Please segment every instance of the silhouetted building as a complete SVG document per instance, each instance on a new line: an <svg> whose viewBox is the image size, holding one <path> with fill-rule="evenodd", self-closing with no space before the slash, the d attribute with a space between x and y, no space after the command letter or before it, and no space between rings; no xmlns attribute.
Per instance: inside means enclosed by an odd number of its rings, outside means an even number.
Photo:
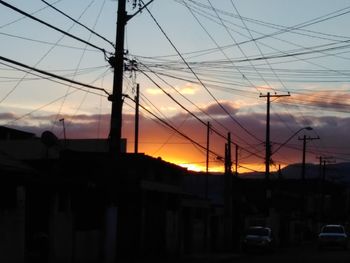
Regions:
<svg viewBox="0 0 350 263"><path fill-rule="evenodd" d="M173 164L142 154L123 153L118 159L108 153L107 140L71 140L61 141L49 134L45 139L5 129L17 136L3 136L10 139L0 140L0 170L3 181L0 187L0 229L4 235L0 235L0 262L66 262L115 262L116 259L135 260L139 258L172 258L185 254L230 251L238 246L238 242L243 229L250 225L266 225L272 227L281 245L293 244L316 234L320 225L324 223L347 223L349 211L349 191L347 186L325 181L277 179L271 180L271 195L268 206L270 210L269 217L266 217L266 200L262 198L265 194L263 179L250 179L236 178L232 183L233 192L230 196L233 205L230 217L225 216L223 192L225 181L222 175L209 175L208 199L204 198L206 174L192 172ZM230 233L226 233L227 219L231 220ZM225 244L228 235L232 236L230 245Z"/></svg>
<svg viewBox="0 0 350 263"><path fill-rule="evenodd" d="M23 131L15 129L2 126L0 126L0 140L26 140L31 139L35 137L35 134L33 133Z"/></svg>

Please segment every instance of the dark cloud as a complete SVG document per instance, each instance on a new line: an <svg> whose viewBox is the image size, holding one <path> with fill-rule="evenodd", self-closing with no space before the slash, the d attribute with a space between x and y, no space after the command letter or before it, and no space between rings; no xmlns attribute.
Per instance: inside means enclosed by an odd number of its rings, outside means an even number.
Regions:
<svg viewBox="0 0 350 263"><path fill-rule="evenodd" d="M348 112L350 105L350 94L347 92L338 91L334 91L330 92L321 91L319 92L315 92L311 94L296 94L290 97L282 99L279 101L288 104L290 103L298 105L302 105L314 107L318 107L324 109L331 109L336 110L342 112Z"/></svg>
<svg viewBox="0 0 350 263"><path fill-rule="evenodd" d="M214 117L227 116L227 112L232 115L235 115L238 111L239 110L237 106L230 102L224 101L225 102L220 102L220 106L218 103L213 103L204 108L203 111L210 115Z"/></svg>
<svg viewBox="0 0 350 263"><path fill-rule="evenodd" d="M15 113L11 113L7 112L9 113L0 113L0 120L12 120L18 117L16 116L18 115L13 114Z"/></svg>
<svg viewBox="0 0 350 263"><path fill-rule="evenodd" d="M332 149L335 154L340 149L350 149L350 141L348 137L350 129L350 118L332 117L313 117L303 116L302 120L294 116L279 113L279 117L271 116L271 142L273 151L292 136L289 142L271 157L275 162L283 164L301 162L301 155L302 143L298 138L305 134L312 137L320 136L321 140L308 144L307 162L317 162L315 156L328 152ZM221 125L230 130L232 141L241 145L239 158L246 164L250 162L257 162L263 165L266 115L255 113L238 114L234 115L235 120L247 130L256 136L258 140L250 135L228 116L223 115L215 105L210 105L206 108L212 115L214 119L219 115ZM140 149L148 154L155 153L160 156L177 152L182 152L182 157L191 153L194 157L188 161L196 159L204 159L203 150L195 147L185 139L156 120L141 114L140 119ZM107 138L109 133L110 119L110 114L97 115L83 115L66 116L66 130L68 138ZM186 113L181 113L168 119L177 130L182 132L205 147L207 127ZM123 137L127 138L132 150L134 138L134 115L126 113L123 117ZM24 127L12 126L21 129L32 132L40 136L43 131L52 129L51 116L46 116L48 122L36 125L28 125ZM226 141L212 132L210 136L210 149L223 156ZM213 127L226 137L228 131L211 120ZM311 126L315 129L311 131L301 130L298 134L293 134L302 128L299 123L309 122L307 126ZM55 125L54 132L57 136L62 138L62 129L59 125ZM233 114L238 110L229 104L225 104ZM3 113L0 117L14 116L10 113ZM256 157L251 153L256 153L262 158ZM39 120L44 120L45 116L41 116Z"/></svg>

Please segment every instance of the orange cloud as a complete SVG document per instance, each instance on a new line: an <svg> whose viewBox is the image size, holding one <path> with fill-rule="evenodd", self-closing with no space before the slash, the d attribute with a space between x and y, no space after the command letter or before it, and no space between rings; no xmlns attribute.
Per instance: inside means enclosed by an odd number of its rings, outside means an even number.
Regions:
<svg viewBox="0 0 350 263"><path fill-rule="evenodd" d="M160 157L167 161L195 169L205 170L206 153L204 149L198 146L179 135L176 130L182 132L205 148L207 127L186 113L176 114L169 118L176 131L170 129L166 127L158 121L141 113L140 124L139 151L155 157ZM228 131L216 124L214 120L220 120L221 124L231 132L232 141L239 144L238 160L240 165L239 172L247 172L253 170L264 171L264 158L265 114L251 113L239 114L239 108L233 103L223 102L223 106L236 120L257 137L257 139L251 136L226 115L218 105L212 104L202 110L213 116L212 124L219 132L226 136ZM277 116L271 116L271 138L272 150L289 138L293 132L300 129L299 124L308 119L323 141L320 145L328 147L338 147L344 149L350 148L350 141L343 139L348 137L348 132L350 128L350 118L343 118L331 116L310 117L304 116L300 120L295 116L281 113ZM94 115L87 115L82 114L74 116L65 115L67 138L108 138L110 124L110 114ZM297 136L271 157L277 166L271 166L271 170L276 170L279 164L285 165L289 163L301 162L301 154L302 144ZM223 163L217 160L217 156L223 157L226 140L211 131L210 138L210 150L211 150L209 167L210 171L223 170ZM57 116L51 115L44 116L27 116L24 126L12 125L12 127L26 130L40 135L44 130L52 129L52 119ZM134 144L134 114L125 114L123 118L123 137L128 139L128 151L132 153ZM320 155L318 147L308 143L307 162L317 162L315 155ZM10 120L14 115L10 113L1 113L0 120ZM62 137L62 126L54 126L54 131L58 137ZM208 118L203 112L195 112L202 119ZM286 129L284 120L290 120L289 129ZM232 144L232 158L234 162L235 149ZM41 123L35 124L39 118Z"/></svg>

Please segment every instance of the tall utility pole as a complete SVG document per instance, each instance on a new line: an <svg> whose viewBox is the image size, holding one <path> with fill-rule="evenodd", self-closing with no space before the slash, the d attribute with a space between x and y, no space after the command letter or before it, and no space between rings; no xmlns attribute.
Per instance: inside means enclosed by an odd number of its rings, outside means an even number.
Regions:
<svg viewBox="0 0 350 263"><path fill-rule="evenodd" d="M266 148L265 157L265 182L266 180L265 189L265 194L266 208L265 206L266 211L265 212L267 216L269 216L269 212L270 206L269 204L271 196L271 192L269 183L270 177L270 164L271 154L270 133L270 101L272 97L275 98L290 96L290 94L284 95L279 95L275 94L271 95L268 91L267 95L264 95L260 94L261 99L262 98L267 98L267 106L266 125L266 129L265 150Z"/></svg>
<svg viewBox="0 0 350 263"><path fill-rule="evenodd" d="M231 154L231 135L229 132L227 138L227 142L225 145L225 164L224 185L224 205L225 213L229 219L230 216L231 218L232 208L232 181L233 183L232 176L232 172L231 165L232 167Z"/></svg>
<svg viewBox="0 0 350 263"><path fill-rule="evenodd" d="M229 217L231 216L232 208L232 195L233 197L232 188L233 190L232 183L233 183L232 172L231 165L232 167L231 154L231 135L229 132L227 138L227 142L225 145L225 164L224 185L224 204L225 214Z"/></svg>
<svg viewBox="0 0 350 263"><path fill-rule="evenodd" d="M267 182L269 180L270 172L270 165L271 153L270 134L270 99L273 98L277 98L290 96L290 94L283 95L279 95L275 94L271 95L268 91L267 95L264 95L260 94L259 98L267 98L267 106L266 125L266 137L265 141L266 145L265 147L266 151L265 156L265 178Z"/></svg>
<svg viewBox="0 0 350 263"><path fill-rule="evenodd" d="M239 147L236 143L235 148L235 177L238 177L238 151Z"/></svg>
<svg viewBox="0 0 350 263"><path fill-rule="evenodd" d="M302 164L301 177L302 181L305 181L305 168L306 162L305 164L306 160L306 142L308 141L320 139L319 137L313 137L315 138L310 137L306 137L306 135L305 134L302 138L298 138L298 140L303 140L303 147Z"/></svg>
<svg viewBox="0 0 350 263"><path fill-rule="evenodd" d="M235 173L232 177L232 205L232 236L233 248L237 250L239 247L239 242L241 234L241 225L240 214L241 216L240 207L240 203L241 189L240 180L238 177L238 149L239 149L237 144L235 144Z"/></svg>
<svg viewBox="0 0 350 263"><path fill-rule="evenodd" d="M231 165L232 167L231 154L231 134L229 131L227 138L227 155L226 166L226 170L228 174L231 174L232 172Z"/></svg>
<svg viewBox="0 0 350 263"><path fill-rule="evenodd" d="M232 183L233 183L232 172L231 165L232 167L231 154L231 135L229 132L227 136L227 141L225 144L225 163L224 186L224 230L225 234L224 238L226 246L226 249L230 249L232 248L233 234L232 235L233 227L233 221L232 217L233 213L232 200L233 195L232 190L233 190Z"/></svg>
<svg viewBox="0 0 350 263"><path fill-rule="evenodd" d="M324 219L324 215L325 205L324 206L325 200L325 191L326 173L326 164L329 163L335 163L335 160L334 162L333 157L327 156L328 157L322 156L316 158L320 159L319 160L320 168L320 181L321 179L320 186L321 197L320 214L320 219L322 220Z"/></svg>
<svg viewBox="0 0 350 263"><path fill-rule="evenodd" d="M65 122L64 118L59 119L60 122L62 122L63 128L64 143L66 146L67 142L66 131Z"/></svg>
<svg viewBox="0 0 350 263"><path fill-rule="evenodd" d="M301 215L301 219L304 220L305 214L305 203L307 203L307 194L305 182L305 175L306 157L306 142L309 141L313 140L320 139L319 137L311 138L313 137L306 137L305 133L301 139L299 136L298 140L303 140L303 149L302 160L301 179L302 182L301 187L301 198L300 203Z"/></svg>
<svg viewBox="0 0 350 263"><path fill-rule="evenodd" d="M134 148L134 152L137 153L138 153L138 148L139 130L139 85L138 83L136 87L136 91L135 102L136 102L135 109L135 131Z"/></svg>
<svg viewBox="0 0 350 263"><path fill-rule="evenodd" d="M225 143L225 157L224 164L225 162L224 177L224 206L225 214L228 215L230 214L230 199L232 187L231 182L232 184L231 171L231 162L230 149L229 151L230 145L227 143Z"/></svg>
<svg viewBox="0 0 350 263"><path fill-rule="evenodd" d="M210 128L211 130L210 122L207 122L207 135L206 154L206 165L205 184L205 199L208 200L209 196L208 190L209 180L209 162L210 140ZM208 233L208 225L209 221L208 216L205 217L204 235L205 239L204 242L204 246L205 250L207 250L209 246Z"/></svg>
<svg viewBox="0 0 350 263"><path fill-rule="evenodd" d="M132 15L128 15L126 11L126 0L118 0L118 9L117 28L116 37L115 56L110 58L109 57L109 62L114 69L113 84L113 92L108 99L112 102L111 117L110 125L109 142L109 152L115 156L119 156L121 152L122 116L123 96L122 92L123 86L124 53L124 45L125 27L127 22L132 18L139 13L150 4L154 0L151 0L136 12ZM136 7L136 2L134 4Z"/></svg>
<svg viewBox="0 0 350 263"><path fill-rule="evenodd" d="M326 164L327 164L335 163L334 157L330 156L320 156L315 158L319 159L320 171L319 177L322 183L326 181Z"/></svg>
<svg viewBox="0 0 350 263"><path fill-rule="evenodd" d="M210 131L211 127L210 126L210 122L208 122L207 125L207 137L206 154L206 171L205 188L205 198L208 199L208 184L209 168L209 153L210 135Z"/></svg>
<svg viewBox="0 0 350 263"><path fill-rule="evenodd" d="M121 152L121 141L122 119L122 97L123 79L124 57L124 42L125 28L127 21L126 4L126 0L118 0L118 9L117 28L116 39L115 56L111 63L114 69L113 86L113 92L109 99L112 103L111 112L110 131L109 138L110 142L109 145L109 149L110 153L118 157Z"/></svg>

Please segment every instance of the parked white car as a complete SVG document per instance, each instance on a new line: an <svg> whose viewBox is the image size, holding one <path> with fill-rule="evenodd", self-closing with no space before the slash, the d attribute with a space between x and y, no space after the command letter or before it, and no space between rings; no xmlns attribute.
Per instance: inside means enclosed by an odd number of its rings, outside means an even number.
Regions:
<svg viewBox="0 0 350 263"><path fill-rule="evenodd" d="M348 237L344 228L342 225L334 224L332 225L326 225L322 227L321 231L318 236L318 245L319 249L335 247L338 248L347 249L348 244Z"/></svg>
<svg viewBox="0 0 350 263"><path fill-rule="evenodd" d="M243 251L254 250L266 251L270 251L274 249L275 240L272 231L269 227L257 226L252 226L247 229L245 234L243 238L241 246Z"/></svg>

